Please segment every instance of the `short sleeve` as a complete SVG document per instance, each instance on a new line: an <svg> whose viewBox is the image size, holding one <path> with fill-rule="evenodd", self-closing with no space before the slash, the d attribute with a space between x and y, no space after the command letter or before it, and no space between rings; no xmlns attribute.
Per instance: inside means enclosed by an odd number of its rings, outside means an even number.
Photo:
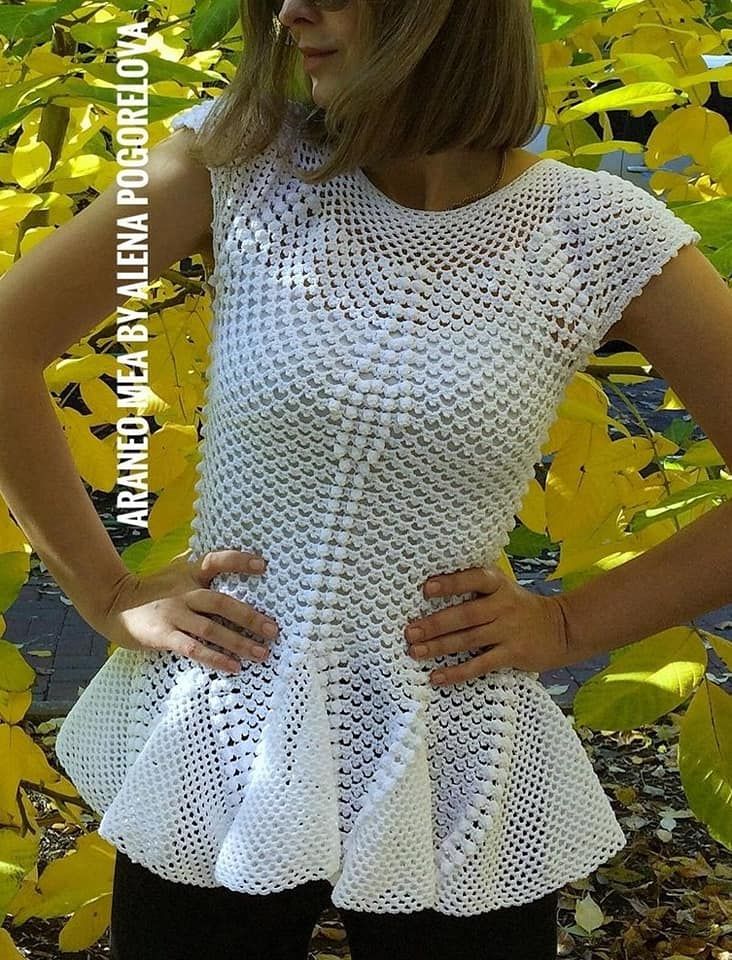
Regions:
<svg viewBox="0 0 732 960"><path fill-rule="evenodd" d="M196 102L193 106L186 108L174 116L171 121L172 130L176 130L182 127L187 127L197 132L205 119L211 111L216 101L216 97Z"/></svg>
<svg viewBox="0 0 732 960"><path fill-rule="evenodd" d="M662 201L635 184L607 171L583 171L573 182L565 208L567 236L573 248L573 282L586 304L584 353L591 353L598 348L604 335L621 316L629 301L639 294L652 276L660 274L664 265L685 245L698 243L702 236L675 213Z"/></svg>
<svg viewBox="0 0 732 960"><path fill-rule="evenodd" d="M218 262L219 233L220 229L218 222L222 198L229 186L228 176L217 169L208 166L211 187L213 208L213 218L211 224L212 237L214 248L214 263ZM197 132L217 101L214 97L206 100L200 100L177 114L171 119L171 126L173 130L185 127L189 128ZM215 292L218 279L216 267L210 270L207 261L203 260L206 274L206 283Z"/></svg>

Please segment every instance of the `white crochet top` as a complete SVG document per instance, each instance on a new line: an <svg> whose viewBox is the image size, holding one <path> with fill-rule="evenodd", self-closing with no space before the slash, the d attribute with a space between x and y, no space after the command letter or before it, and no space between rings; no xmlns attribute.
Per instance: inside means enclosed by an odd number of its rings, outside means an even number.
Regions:
<svg viewBox="0 0 732 960"><path fill-rule="evenodd" d="M487 197L448 212L405 208L379 191L360 168L311 187L296 178L292 163L312 170L323 156L296 133L302 108L294 104L278 140L253 161L213 167L214 313L190 559L224 547L253 551L269 561L265 575L223 574L210 584L276 619L281 629L264 664L243 660L240 675L211 669L175 653L116 649L83 692L58 732L57 755L82 796L101 817L99 834L132 859L169 880L263 895L326 877L334 906L381 913L434 910L464 916L532 900L589 874L628 843L579 737L536 674L510 668L439 688L427 679L439 663L459 664L470 652L417 661L408 656L406 622L479 594L424 599L421 585L428 576L494 562L507 541L564 391L629 301L680 247L701 237L659 200L622 178L545 158ZM173 127L197 127L214 101L202 101L173 118Z"/></svg>

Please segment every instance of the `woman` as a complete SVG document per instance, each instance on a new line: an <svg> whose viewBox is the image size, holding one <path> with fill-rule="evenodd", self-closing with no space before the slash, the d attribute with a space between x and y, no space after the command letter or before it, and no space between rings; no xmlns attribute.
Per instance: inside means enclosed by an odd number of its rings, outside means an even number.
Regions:
<svg viewBox="0 0 732 960"><path fill-rule="evenodd" d="M538 680L540 671L586 657L582 607L523 591L496 566L564 389L602 340L635 334L641 312L673 287L678 303L692 268L706 309L703 325L668 306L666 333L689 326L705 361L723 353L721 279L693 246L701 237L656 200L615 177L534 158L521 149L542 117L531 9L515 0L381 3L289 0L273 8L262 1L243 5L249 47L230 90L175 117L176 132L150 155L151 277L194 251L214 256L215 321L191 556L142 579L124 570L79 482L43 389L42 368L113 309L114 197L106 193L21 261L4 281L7 322L23 379L13 384L24 405L9 414L1 491L40 555L87 621L118 646L64 721L56 753L84 798L103 815L98 832L117 848L111 948L114 958L305 958L313 925L328 902L341 911L354 960L391 956L539 960L555 957L557 892L621 850L625 837L577 736ZM304 47L335 52L305 62L314 108L287 100L282 83ZM700 422L716 429L722 398L698 378ZM58 275L63 295L38 306L37 275ZM688 368L664 353L663 336L639 335L680 379ZM635 623L630 604L611 618L621 643L630 641ZM424 653L405 631L422 627Z"/></svg>

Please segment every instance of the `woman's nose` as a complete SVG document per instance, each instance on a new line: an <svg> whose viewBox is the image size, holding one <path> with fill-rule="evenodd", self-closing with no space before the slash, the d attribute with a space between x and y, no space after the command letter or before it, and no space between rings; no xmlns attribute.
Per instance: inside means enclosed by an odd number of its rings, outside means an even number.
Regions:
<svg viewBox="0 0 732 960"><path fill-rule="evenodd" d="M274 8L279 10L276 15L284 27L288 27L299 19L304 18L308 20L312 20L316 18L319 12L316 6L306 0L282 0L282 3L275 1Z"/></svg>

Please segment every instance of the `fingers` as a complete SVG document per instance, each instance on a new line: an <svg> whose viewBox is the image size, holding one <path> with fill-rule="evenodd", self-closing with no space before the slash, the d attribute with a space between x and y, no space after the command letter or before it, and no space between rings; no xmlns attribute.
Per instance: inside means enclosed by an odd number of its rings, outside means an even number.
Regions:
<svg viewBox="0 0 732 960"><path fill-rule="evenodd" d="M494 607L486 602L486 598L494 596L507 580L504 573L494 564L487 567L476 567L427 578L423 585L423 594L430 599L476 593L476 598L457 603L409 623L405 629L405 638L408 643L417 643L460 630L492 622Z"/></svg>
<svg viewBox="0 0 732 960"><path fill-rule="evenodd" d="M489 605L484 597L461 602L409 622L404 631L405 638L409 644L421 644L442 637L453 639L456 633L469 630L474 627L483 627L493 621L495 613L493 605Z"/></svg>
<svg viewBox="0 0 732 960"><path fill-rule="evenodd" d="M240 625L250 632L267 639L275 639L279 632L277 623L247 603L228 595L207 589L202 588L190 591L186 596L187 603L191 610L219 615L232 622Z"/></svg>
<svg viewBox="0 0 732 960"><path fill-rule="evenodd" d="M238 572L249 574L261 574L266 571L266 561L261 557L249 551L231 550L213 551L205 554L197 563L191 565L193 578L202 586L208 586L213 578L223 573Z"/></svg>
<svg viewBox="0 0 732 960"><path fill-rule="evenodd" d="M264 574L267 566L265 559L249 551L230 549L208 552L195 564L189 564L191 577L200 588L185 592L186 610L177 615L173 630L167 637L168 648L213 669L224 669L238 674L241 670L241 657L258 663L265 659L269 651L264 644L266 639L273 639L280 633L276 622L258 611L252 606L224 593L209 588L210 583L217 575L234 572L250 575ZM240 625L249 632L264 638L261 642L245 637L208 617L198 614L210 614ZM213 647L220 647L223 651L218 651Z"/></svg>
<svg viewBox="0 0 732 960"><path fill-rule="evenodd" d="M408 656L418 660L431 659L441 655L483 648L491 643L487 636L486 625L482 624L468 629L452 632L433 639L428 639L411 645L408 650Z"/></svg>
<svg viewBox="0 0 732 960"><path fill-rule="evenodd" d="M467 661L450 666L442 665L429 675L432 683L455 683L479 677L503 668L537 672L571 663L572 654L568 650L561 617L552 601L557 598L539 596L506 579L506 589L498 596L483 597L481 601L490 614L483 617L484 622L470 628L428 637L423 643L416 643L408 650L412 659L421 660L467 651L472 655ZM425 632L429 634L439 613L424 618Z"/></svg>
<svg viewBox="0 0 732 960"><path fill-rule="evenodd" d="M444 655L467 651L472 654L471 659L462 664L449 667L441 667L430 674L430 681L438 685L468 679L499 668L504 654L498 637L491 643L494 622L499 614L494 595L507 578L496 565L478 567L428 578L422 586L425 597L453 596L474 593L478 595L475 599L462 601L411 622L405 628L404 635L408 645L408 655L418 661L432 659Z"/></svg>
<svg viewBox="0 0 732 960"><path fill-rule="evenodd" d="M174 652L200 663L205 666L215 670L224 670L235 673L241 672L241 663L232 656L216 651L188 634L180 630L173 630L167 638L168 648Z"/></svg>
<svg viewBox="0 0 732 960"><path fill-rule="evenodd" d="M264 644L242 636L208 618L190 611L189 615L184 618L179 629L208 644L214 644L232 652L235 657L240 657L258 662L264 661L270 651Z"/></svg>
<svg viewBox="0 0 732 960"><path fill-rule="evenodd" d="M486 567L475 567L449 574L443 574L428 578L423 585L423 594L430 599L475 593L478 597L457 603L408 623L403 631L408 644L421 644L443 637L452 641L474 627L483 628L494 621L500 611L491 598L508 580L498 566L493 564ZM430 642L430 649L439 652L452 652L456 650L455 643L438 648ZM466 644L462 649L467 649L471 644Z"/></svg>
<svg viewBox="0 0 732 960"><path fill-rule="evenodd" d="M490 594L495 592L507 578L501 569L494 563L487 566L474 567L448 574L442 574L427 578L423 585L423 594L429 598L467 594L473 592L481 594Z"/></svg>

